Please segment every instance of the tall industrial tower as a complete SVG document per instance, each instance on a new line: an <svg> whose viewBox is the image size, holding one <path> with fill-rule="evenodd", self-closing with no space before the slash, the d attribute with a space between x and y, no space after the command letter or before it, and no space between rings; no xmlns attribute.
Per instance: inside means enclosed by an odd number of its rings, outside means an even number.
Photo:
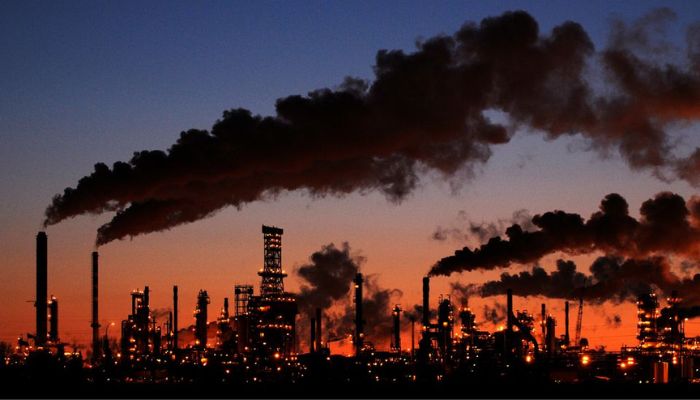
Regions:
<svg viewBox="0 0 700 400"><path fill-rule="evenodd" d="M261 288L261 296L278 295L282 294L284 291L283 279L288 275L282 271L281 257L282 245L281 237L283 233L283 229L275 227L270 227L263 225L262 230L264 237L264 260L263 269L257 274L262 277Z"/></svg>

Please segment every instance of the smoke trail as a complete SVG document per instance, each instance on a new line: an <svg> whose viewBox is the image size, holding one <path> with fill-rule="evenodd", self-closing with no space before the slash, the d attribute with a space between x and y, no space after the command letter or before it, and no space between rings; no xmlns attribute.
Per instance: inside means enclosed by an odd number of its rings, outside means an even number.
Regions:
<svg viewBox="0 0 700 400"><path fill-rule="evenodd" d="M535 19L521 10L483 19L480 24L467 22L452 36L441 35L420 42L414 52L380 50L374 64L375 79L370 83L348 77L337 89L322 89L277 100L275 116L262 117L244 109L227 110L209 131L193 129L181 133L179 139L166 151L139 151L127 162L116 162L111 168L99 162L92 173L54 197L45 214L45 225L53 225L73 216L117 211L112 220L98 229L98 246L117 239L163 230L204 218L227 206L238 207L288 191L303 190L314 196L337 195L381 191L391 201L399 202L414 190L426 170L452 180L489 160L492 145L507 143L521 126L550 138L579 134L604 155L617 150L631 168L679 178L699 186L700 148L684 160L676 156L666 128L677 122L696 121L700 115L700 70L690 65L699 58L697 35L688 34L688 64L656 63L645 54L659 54L650 38L659 36L655 29L671 15L663 9L629 26L619 21L614 27L609 46L597 53L584 29L576 22L565 22L542 35ZM492 122L484 112L498 110L510 119L508 127ZM602 62L603 77L586 77L587 65ZM591 80L602 80L607 90L597 95L591 87Z"/></svg>
<svg viewBox="0 0 700 400"><path fill-rule="evenodd" d="M459 225L467 225L463 227L452 227L448 228L440 226L437 227L431 236L433 240L444 241L449 238L456 242L465 242L471 238L477 239L479 243L485 243L491 238L495 236L503 235L507 227L514 224L519 224L524 231L529 231L535 228L531 223L532 217L526 209L515 210L510 219L500 219L496 222L476 222L468 219L466 212L460 211L458 215Z"/></svg>
<svg viewBox="0 0 700 400"><path fill-rule="evenodd" d="M524 296L542 296L551 298L574 299L582 296L585 300L595 303L610 301L617 303L625 301L636 301L638 295L657 290L668 296L675 292L682 298L685 305L693 305L700 304L700 273L691 278L682 278L673 273L669 260L659 256L642 259L626 259L610 256L603 256L596 259L590 266L590 276L576 271L576 265L571 261L558 260L556 270L548 274L542 267L533 267L532 272L526 271L515 274L503 273L500 279L484 283L475 290L482 296L504 295L508 289L512 289L515 295Z"/></svg>
<svg viewBox="0 0 700 400"><path fill-rule="evenodd" d="M596 212L586 221L579 215L557 210L532 217L532 224L539 229L531 232L524 232L520 225L514 224L506 229L506 238L494 237L481 246L472 250L467 247L456 251L454 255L439 260L430 270L430 275L448 275L454 272L505 267L513 263L526 263L535 262L545 255L560 251L572 254L583 254L598 251L608 254L635 257L643 257L659 253L682 255L697 259L700 255L700 229L696 223L699 216L697 198L691 198L688 205L680 195L663 192L643 203L640 210L641 218L637 220L629 215L627 201L618 194L609 194L601 201L600 211Z"/></svg>

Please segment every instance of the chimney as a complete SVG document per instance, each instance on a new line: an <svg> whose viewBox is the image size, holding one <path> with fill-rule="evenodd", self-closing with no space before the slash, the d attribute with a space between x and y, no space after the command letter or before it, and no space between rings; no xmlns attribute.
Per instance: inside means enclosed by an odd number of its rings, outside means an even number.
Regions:
<svg viewBox="0 0 700 400"><path fill-rule="evenodd" d="M58 302L56 298L52 295L49 304L49 340L54 343L58 342L58 321L59 316L58 311Z"/></svg>
<svg viewBox="0 0 700 400"><path fill-rule="evenodd" d="M512 289L507 289L507 329L509 333L513 331L513 327L514 323L513 318L514 317L513 310L513 294Z"/></svg>
<svg viewBox="0 0 700 400"><path fill-rule="evenodd" d="M36 314L36 329L35 344L37 347L45 345L47 337L47 237L46 233L42 231L37 234L36 241L36 296L35 300Z"/></svg>
<svg viewBox="0 0 700 400"><path fill-rule="evenodd" d="M173 289L173 340L174 346L173 344L174 349L178 349L178 286L174 284Z"/></svg>
<svg viewBox="0 0 700 400"><path fill-rule="evenodd" d="M569 302L565 300L565 334L564 341L567 348L570 344L569 327Z"/></svg>
<svg viewBox="0 0 700 400"><path fill-rule="evenodd" d="M144 305L143 303L144 308L148 310L150 315L149 297L150 291L149 286L145 286L144 289L144 295L143 299Z"/></svg>
<svg viewBox="0 0 700 400"><path fill-rule="evenodd" d="M401 352L400 329L400 322L401 308L398 304L392 309L393 325L393 349L399 353Z"/></svg>
<svg viewBox="0 0 700 400"><path fill-rule="evenodd" d="M430 325L430 316L429 299L430 283L430 279L427 275L423 279L423 285L422 289L423 293L423 308L422 312L423 326L426 327Z"/></svg>
<svg viewBox="0 0 700 400"><path fill-rule="evenodd" d="M322 348L322 312L321 308L316 308L316 343L315 345L316 351L320 352Z"/></svg>
<svg viewBox="0 0 700 400"><path fill-rule="evenodd" d="M228 319L229 317L229 300L227 297L225 298L224 299L223 314L223 318Z"/></svg>
<svg viewBox="0 0 700 400"><path fill-rule="evenodd" d="M315 353L316 351L316 319L312 317L310 320L310 345L309 343L310 348L309 352L311 353Z"/></svg>
<svg viewBox="0 0 700 400"><path fill-rule="evenodd" d="M354 281L355 285L355 308L356 312L355 319L355 325L356 329L354 342L356 350L356 357L359 357L363 344L364 335L363 328L364 323L363 318L363 306L362 302L363 298L363 277L361 273L357 273Z"/></svg>
<svg viewBox="0 0 700 400"><path fill-rule="evenodd" d="M541 323L542 339L541 339L545 346L547 346L547 341L545 340L546 336L546 308L545 303L541 303Z"/></svg>
<svg viewBox="0 0 700 400"><path fill-rule="evenodd" d="M92 359L93 363L97 361L99 357L100 351L99 328L100 328L98 314L98 252L92 252L92 321L91 325L92 329L92 350L93 348Z"/></svg>

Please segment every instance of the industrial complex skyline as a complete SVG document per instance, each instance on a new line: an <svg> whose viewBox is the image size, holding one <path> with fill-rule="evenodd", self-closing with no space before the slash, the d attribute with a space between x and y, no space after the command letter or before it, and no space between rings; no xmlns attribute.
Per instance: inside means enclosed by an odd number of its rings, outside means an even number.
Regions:
<svg viewBox="0 0 700 400"><path fill-rule="evenodd" d="M300 382L325 370L369 380L376 365L387 366L375 381L451 381L459 370L477 381L483 373L577 382L593 379L687 382L695 380L694 360L700 356L700 134L700 8L691 2L527 2L355 3L176 3L76 3L7 3L0 6L3 59L0 102L0 250L2 258L0 343L10 343L16 354L6 364L32 366L46 352L68 368L79 359L103 379L158 382L165 376L197 380L198 368L216 369L225 381L274 380L274 368L284 368L284 382ZM493 358L493 364L471 361L477 356Z"/></svg>

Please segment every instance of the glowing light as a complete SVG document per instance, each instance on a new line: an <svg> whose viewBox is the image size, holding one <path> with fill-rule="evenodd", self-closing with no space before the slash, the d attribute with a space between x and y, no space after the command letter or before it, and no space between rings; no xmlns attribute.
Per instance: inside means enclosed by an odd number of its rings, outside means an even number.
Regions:
<svg viewBox="0 0 700 400"><path fill-rule="evenodd" d="M590 359L588 355L583 355L581 359L582 366L583 365L588 365L590 363Z"/></svg>

